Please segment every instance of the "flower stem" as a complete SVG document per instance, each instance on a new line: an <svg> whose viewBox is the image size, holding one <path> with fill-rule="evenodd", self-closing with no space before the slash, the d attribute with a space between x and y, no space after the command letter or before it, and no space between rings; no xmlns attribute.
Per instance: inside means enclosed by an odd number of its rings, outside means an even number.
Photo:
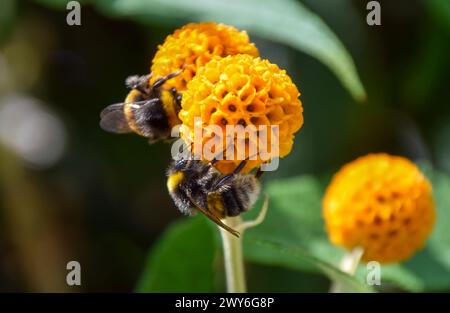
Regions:
<svg viewBox="0 0 450 313"><path fill-rule="evenodd" d="M364 252L363 248L359 247L356 247L346 254L345 254L340 263L340 269L344 272L350 275L354 275L359 264L362 256ZM346 290L345 286L344 286L339 282L336 281L331 284L330 293L336 293L351 292L350 290Z"/></svg>
<svg viewBox="0 0 450 313"><path fill-rule="evenodd" d="M226 217L223 221L225 224L240 232L240 237L236 237L226 230L221 227L219 227L222 239L227 287L227 292L232 293L243 293L247 292L243 255L242 239L245 230L256 226L260 224L264 221L268 208L268 198L266 195L265 197L263 205L257 217L253 220L247 221L243 221L240 216L232 217Z"/></svg>
<svg viewBox="0 0 450 313"><path fill-rule="evenodd" d="M227 292L232 293L243 293L247 291L246 285L242 245L242 237L236 237L224 229L219 227L222 239L227 287ZM224 219L224 223L233 228L235 228L241 224L241 219L239 215L235 217L228 217Z"/></svg>

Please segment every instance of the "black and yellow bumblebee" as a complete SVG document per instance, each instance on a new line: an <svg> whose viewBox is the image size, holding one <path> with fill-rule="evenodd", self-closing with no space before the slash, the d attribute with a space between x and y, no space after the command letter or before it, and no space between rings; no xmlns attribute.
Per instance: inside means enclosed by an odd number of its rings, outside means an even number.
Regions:
<svg viewBox="0 0 450 313"><path fill-rule="evenodd" d="M169 193L178 209L183 213L187 215L193 215L197 209L218 225L238 237L240 233L220 221L227 216L236 216L250 209L256 201L260 192L260 184L258 179L262 172L258 170L256 174L243 174L239 172L245 167L247 161L245 160L240 163L232 173L224 175L214 168L215 160L209 162L202 160L188 158L181 153L172 163L169 168L167 174L168 178L167 183Z"/></svg>
<svg viewBox="0 0 450 313"><path fill-rule="evenodd" d="M180 72L176 72L168 75L157 80L151 85L149 84L152 74L141 76L131 76L126 79L125 84L131 90L125 101L107 106L100 114L101 119L100 124L101 128L109 132L116 133L127 133L134 132L140 135L148 138L151 143L160 140L166 140L170 138L172 128L180 123L178 119L178 113L181 108L181 94L174 88L166 90L162 88L166 81L180 74Z"/></svg>

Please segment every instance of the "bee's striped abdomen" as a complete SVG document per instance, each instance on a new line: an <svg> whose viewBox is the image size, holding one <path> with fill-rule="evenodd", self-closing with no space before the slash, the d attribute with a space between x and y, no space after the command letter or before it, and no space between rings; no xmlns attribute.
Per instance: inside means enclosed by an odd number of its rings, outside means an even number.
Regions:
<svg viewBox="0 0 450 313"><path fill-rule="evenodd" d="M234 187L222 193L222 201L223 201L227 216L236 216L245 211L245 208L238 195L238 193Z"/></svg>
<svg viewBox="0 0 450 313"><path fill-rule="evenodd" d="M140 130L137 124L136 123L136 117L135 119L136 114L134 104L136 102L142 101L143 99L143 94L139 91L136 89L132 89L129 94L125 100L124 110L124 114L130 128L135 132L140 135L143 135Z"/></svg>
<svg viewBox="0 0 450 313"><path fill-rule="evenodd" d="M170 137L170 128L168 118L161 101L156 99L152 99L147 103L141 103L146 100L139 91L133 90L127 99L124 108L124 113L131 129L140 135L147 137L151 140L162 139L166 139ZM139 100L140 104L136 104Z"/></svg>

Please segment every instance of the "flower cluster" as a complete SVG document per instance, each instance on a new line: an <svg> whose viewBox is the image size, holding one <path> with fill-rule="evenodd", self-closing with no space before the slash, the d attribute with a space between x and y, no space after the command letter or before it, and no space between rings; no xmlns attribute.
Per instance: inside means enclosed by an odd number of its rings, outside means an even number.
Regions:
<svg viewBox="0 0 450 313"><path fill-rule="evenodd" d="M197 70L213 59L213 58L239 54L247 54L256 57L260 55L254 44L249 41L249 37L245 31L239 31L234 27L223 24L219 24L211 22L203 23L190 23L177 30L171 35L167 37L163 44L158 47L158 50L152 62L151 71L153 74L153 80L167 75L171 73L183 70L179 76L165 83L167 87L175 87L178 91L182 92L186 90L187 84L196 74Z"/></svg>
<svg viewBox="0 0 450 313"><path fill-rule="evenodd" d="M258 132L258 126L262 125L268 127L274 125L278 126L278 154L272 153L272 157L282 157L288 154L292 149L294 134L303 126L302 104L298 98L300 94L297 88L285 71L269 61L243 54L212 60L205 66L199 69L197 75L188 83L188 87L183 96L182 107L179 116L183 124L182 135L189 142L194 142L194 127L200 127L206 131L202 139L204 143L210 140L212 136L219 136L208 129L211 125L218 125L224 129L227 125L255 126L254 131ZM254 145L258 151L266 150L271 153L271 137L269 132L266 140L259 140L258 136L252 136L249 132L243 140L245 154L249 157L250 145ZM218 162L216 166L222 173L230 173L242 160L236 159L237 149L234 149L234 154L231 159ZM254 160L250 159L242 172L246 172L261 165L262 161L259 155ZM237 135L230 138L222 137L223 145L230 145L239 146ZM200 117L199 125L195 125L195 117Z"/></svg>
<svg viewBox="0 0 450 313"><path fill-rule="evenodd" d="M404 260L412 256L417 250L423 246L431 231L435 220L435 213L431 185L414 163L402 157L391 156L386 154L371 154L360 158L344 166L334 177L327 189L323 200L324 216L330 240L334 243L350 249L360 246L364 249L363 259L367 261L377 261L381 263L389 263Z"/></svg>

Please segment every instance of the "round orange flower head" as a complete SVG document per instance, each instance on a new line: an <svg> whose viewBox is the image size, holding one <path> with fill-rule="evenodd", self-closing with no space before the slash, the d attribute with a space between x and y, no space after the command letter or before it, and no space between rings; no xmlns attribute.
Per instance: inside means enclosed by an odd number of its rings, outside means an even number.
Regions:
<svg viewBox="0 0 450 313"><path fill-rule="evenodd" d="M363 260L384 263L398 262L409 258L418 250L423 247L432 230L435 220L435 211L431 185L414 163L402 157L392 156L385 154L369 154L345 165L333 178L326 191L323 201L323 211L330 240L334 243L349 249L360 247L364 248Z"/></svg>
<svg viewBox="0 0 450 313"><path fill-rule="evenodd" d="M259 55L258 51L254 44L250 42L248 35L245 31L239 31L234 27L223 24L219 24L212 22L205 22L201 23L190 23L177 30L166 38L163 44L158 47L158 50L152 62L151 71L153 74L152 81L178 71L183 70L180 75L166 82L165 86L170 88L175 87L178 92L183 92L186 88L187 84L195 75L198 69L215 57L224 57L229 55L244 54L248 54L255 57Z"/></svg>
<svg viewBox="0 0 450 313"><path fill-rule="evenodd" d="M300 93L286 72L268 61L242 54L213 60L198 70L197 74L188 84L181 103L182 108L178 116L182 120L181 133L184 140L189 143L194 143L194 154L201 159L212 160L205 152L210 151L209 147L213 147L213 152L222 153L223 157L213 164L218 170L225 174L233 171L244 159L249 159L241 172L246 173L275 157L283 157L290 153L293 144L294 134L303 126L303 108L299 98ZM200 141L202 150L196 147ZM212 143L221 143L223 144L212 145Z"/></svg>

